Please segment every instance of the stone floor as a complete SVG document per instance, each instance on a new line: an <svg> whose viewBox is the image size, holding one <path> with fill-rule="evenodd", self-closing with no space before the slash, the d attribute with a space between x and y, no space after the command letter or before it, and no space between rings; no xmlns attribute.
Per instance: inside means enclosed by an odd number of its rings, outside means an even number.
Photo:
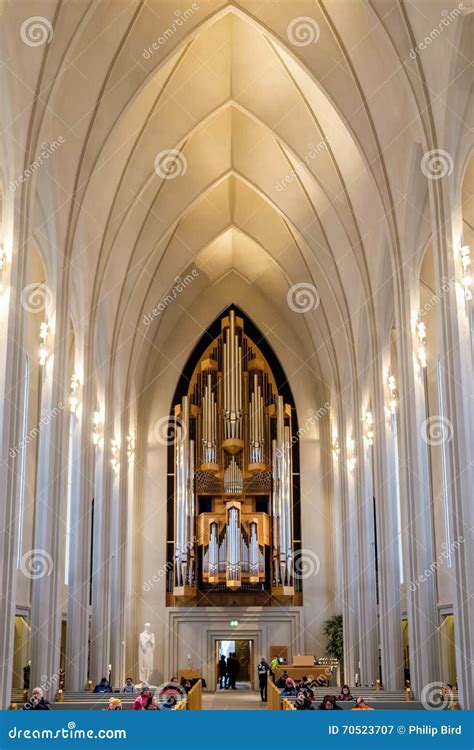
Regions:
<svg viewBox="0 0 474 750"><path fill-rule="evenodd" d="M237 683L237 690L218 690L214 693L210 692L203 692L203 710L266 710L267 704L262 702L259 693L252 690L249 683Z"/></svg>

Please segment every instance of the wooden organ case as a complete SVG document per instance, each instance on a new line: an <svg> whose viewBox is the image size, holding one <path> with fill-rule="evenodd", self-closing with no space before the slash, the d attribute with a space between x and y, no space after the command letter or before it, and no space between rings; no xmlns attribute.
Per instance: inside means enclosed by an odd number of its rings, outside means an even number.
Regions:
<svg viewBox="0 0 474 750"><path fill-rule="evenodd" d="M235 595L225 603L241 604L243 595L247 594L245 603L300 603L295 596L294 565L292 455L292 420L291 407L278 392L273 374L259 347L244 333L244 320L232 309L221 320L221 332L205 351L193 373L187 393L174 408L174 530L172 570L169 603L178 605L196 598L211 604L213 594L230 592Z"/></svg>

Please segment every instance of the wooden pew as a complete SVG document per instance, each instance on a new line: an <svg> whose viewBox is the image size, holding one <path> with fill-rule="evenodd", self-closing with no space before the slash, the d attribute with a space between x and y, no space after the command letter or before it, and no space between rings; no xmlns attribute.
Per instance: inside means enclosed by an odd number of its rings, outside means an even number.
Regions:
<svg viewBox="0 0 474 750"><path fill-rule="evenodd" d="M279 689L275 685L272 680L268 680L267 691L267 705L269 710L282 710L282 701Z"/></svg>
<svg viewBox="0 0 474 750"><path fill-rule="evenodd" d="M281 701L282 705L281 706L282 710L296 710L294 703L294 702L289 701L287 698L283 697Z"/></svg>
<svg viewBox="0 0 474 750"><path fill-rule="evenodd" d="M188 710L202 710L202 681L198 680L194 685L189 692L187 696L187 706Z"/></svg>

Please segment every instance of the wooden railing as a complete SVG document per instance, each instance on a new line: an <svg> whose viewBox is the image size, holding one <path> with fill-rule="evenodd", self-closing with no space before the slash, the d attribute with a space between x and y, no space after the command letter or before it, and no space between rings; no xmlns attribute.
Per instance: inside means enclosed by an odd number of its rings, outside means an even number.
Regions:
<svg viewBox="0 0 474 750"><path fill-rule="evenodd" d="M202 681L198 680L191 689L188 694L187 699L187 708L190 710L202 710Z"/></svg>
<svg viewBox="0 0 474 750"><path fill-rule="evenodd" d="M279 689L275 685L272 680L269 680L267 687L267 704L269 710L281 710L282 706L281 703L282 703Z"/></svg>

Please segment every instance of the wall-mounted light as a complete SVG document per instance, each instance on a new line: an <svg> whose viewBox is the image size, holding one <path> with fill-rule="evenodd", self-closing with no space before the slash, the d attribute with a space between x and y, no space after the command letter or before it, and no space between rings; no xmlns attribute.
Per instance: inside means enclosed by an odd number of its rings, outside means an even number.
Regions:
<svg viewBox="0 0 474 750"><path fill-rule="evenodd" d="M70 409L72 413L76 413L79 401L78 394L79 389L81 385L81 379L77 373L73 373L71 377L70 390L70 400L69 398L70 405Z"/></svg>
<svg viewBox="0 0 474 750"><path fill-rule="evenodd" d="M373 446L374 442L374 432L373 427L374 423L372 411L366 411L364 419L366 427L365 434L366 439L369 446Z"/></svg>
<svg viewBox="0 0 474 750"><path fill-rule="evenodd" d="M92 436L93 443L96 447L98 445L101 435L100 427L102 419L100 410L97 409L94 411L92 423L93 421Z"/></svg>
<svg viewBox="0 0 474 750"><path fill-rule="evenodd" d="M397 404L397 389L395 376L388 373L386 382L389 393L389 408L392 415L396 414Z"/></svg>
<svg viewBox="0 0 474 750"><path fill-rule="evenodd" d="M464 287L464 291L465 299L469 301L472 300L472 290L471 292L472 281L471 270L470 272L471 261L470 246L466 245L460 248L460 256L462 267L462 282Z"/></svg>
<svg viewBox="0 0 474 750"><path fill-rule="evenodd" d="M418 360L420 365L423 369L427 367L426 337L426 327L424 321L419 321L416 326L418 341Z"/></svg>
<svg viewBox="0 0 474 750"><path fill-rule="evenodd" d="M40 324L39 337L40 341L39 356L39 362L41 366L45 365L47 359L48 353L46 346L46 342L48 337L49 329L48 322L44 321Z"/></svg>
<svg viewBox="0 0 474 750"><path fill-rule="evenodd" d="M339 440L338 437L337 433L334 429L332 435L332 449L334 457L337 458L339 454L340 450Z"/></svg>
<svg viewBox="0 0 474 750"><path fill-rule="evenodd" d="M355 442L352 437L347 440L347 466L349 471L353 471L356 465L355 446Z"/></svg>
<svg viewBox="0 0 474 750"><path fill-rule="evenodd" d="M129 463L133 461L134 460L135 450L135 439L133 435L129 434L127 437L127 455L128 461Z"/></svg>
<svg viewBox="0 0 474 750"><path fill-rule="evenodd" d="M113 438L111 441L111 463L113 471L116 472L118 471L119 463L119 454L120 444L117 439Z"/></svg>

